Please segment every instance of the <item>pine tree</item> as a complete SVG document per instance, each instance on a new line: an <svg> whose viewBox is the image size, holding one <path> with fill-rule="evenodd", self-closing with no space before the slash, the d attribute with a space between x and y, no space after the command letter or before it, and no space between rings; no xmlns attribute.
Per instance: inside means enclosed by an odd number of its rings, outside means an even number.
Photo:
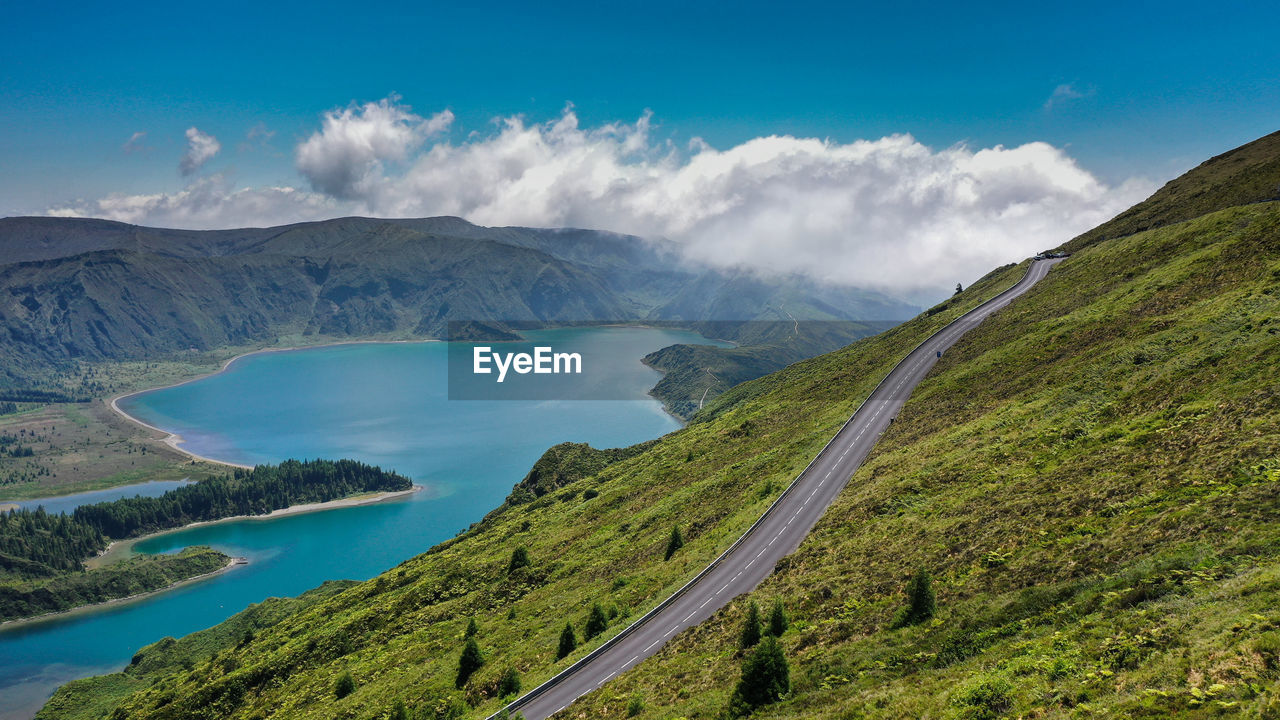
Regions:
<svg viewBox="0 0 1280 720"><path fill-rule="evenodd" d="M478 645L473 638L468 638L459 659L456 687L461 689L474 672L484 664L484 660Z"/></svg>
<svg viewBox="0 0 1280 720"><path fill-rule="evenodd" d="M933 617L936 611L936 598L929 572L921 567L913 576L907 586L908 606L902 609L893 623L894 627L905 627L923 622Z"/></svg>
<svg viewBox="0 0 1280 720"><path fill-rule="evenodd" d="M530 560L527 549L522 546L517 548L513 551L508 568L508 572L513 572L519 569L530 565Z"/></svg>
<svg viewBox="0 0 1280 720"><path fill-rule="evenodd" d="M780 645L774 637L770 636L765 638L753 652L743 661L741 678L730 702L730 715L743 715L760 706L777 701L790 691L789 665Z"/></svg>
<svg viewBox="0 0 1280 720"><path fill-rule="evenodd" d="M747 617L742 628L739 640L739 645L740 649L745 650L755 646L761 641L762 632L759 608L755 601L751 601L748 610Z"/></svg>
<svg viewBox="0 0 1280 720"><path fill-rule="evenodd" d="M409 717L407 708L402 700L397 698L393 703L389 713L389 720L408 720Z"/></svg>
<svg viewBox="0 0 1280 720"><path fill-rule="evenodd" d="M674 526L672 530L666 550L664 560L670 560L674 553L684 546L684 541L678 526Z"/></svg>
<svg viewBox="0 0 1280 720"><path fill-rule="evenodd" d="M573 652L577 646L577 638L571 623L567 623L560 636L557 656L557 660L562 659Z"/></svg>
<svg viewBox="0 0 1280 720"><path fill-rule="evenodd" d="M604 631L608 625L608 619L603 608L599 603L595 603L592 608L590 615L584 629L584 636L586 640L590 640Z"/></svg>
<svg viewBox="0 0 1280 720"><path fill-rule="evenodd" d="M478 633L479 628L474 617L470 617L469 621L464 634L464 638L470 638L475 637Z"/></svg>
<svg viewBox="0 0 1280 720"><path fill-rule="evenodd" d="M782 603L781 599L776 599L769 617L769 627L768 632L775 637L780 637L788 630L790 622L789 618Z"/></svg>

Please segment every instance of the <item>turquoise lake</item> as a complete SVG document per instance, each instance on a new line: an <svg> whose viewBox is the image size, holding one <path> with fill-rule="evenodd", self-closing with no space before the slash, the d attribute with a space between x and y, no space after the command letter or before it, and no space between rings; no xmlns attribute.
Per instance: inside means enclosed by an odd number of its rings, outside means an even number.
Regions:
<svg viewBox="0 0 1280 720"><path fill-rule="evenodd" d="M179 636L213 625L264 597L296 595L329 579L368 579L466 528L500 503L546 448L561 441L587 442L598 448L624 446L663 435L681 427L647 392L661 377L639 361L648 353L674 343L716 344L690 332L645 328L591 328L530 332L529 343L500 343L496 349L517 351L535 344L581 353L590 378L582 383L584 397L595 397L604 383L619 400L556 399L532 401L447 400L447 343L355 344L245 356L209 378L126 398L120 407L141 420L183 436L183 448L208 457L245 464L277 462L289 458L354 458L407 474L426 489L400 500L266 520L247 519L199 527L151 538L136 545L140 552L166 552L201 543L250 560L250 564L219 576L135 602L0 630L0 718L30 718L57 686L67 680L120 669L139 648L166 636ZM562 381L570 396L575 383Z"/></svg>

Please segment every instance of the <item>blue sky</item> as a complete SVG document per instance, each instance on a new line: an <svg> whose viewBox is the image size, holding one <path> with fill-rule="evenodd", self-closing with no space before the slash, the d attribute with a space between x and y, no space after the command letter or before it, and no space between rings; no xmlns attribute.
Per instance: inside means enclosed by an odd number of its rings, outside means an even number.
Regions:
<svg viewBox="0 0 1280 720"><path fill-rule="evenodd" d="M520 113L546 119L572 101L584 123L633 119L648 107L672 136L701 136L717 147L772 132L850 140L907 131L931 146L1014 144L1036 139L1071 148L1078 161L1111 181L1135 174L1159 175L1271 131L1280 124L1280 6L1273 3L991 3L978 10L961 3L643 3L474 3L469 10L424 2L389 4L322 3L121 4L89 3L77 8L39 3L15 3L6 10L11 31L0 48L0 147L7 209L65 199L67 195L176 185L172 159L189 124L229 139L262 121L283 141L307 134L323 110L396 92L421 111L451 108L465 128L482 128L492 116ZM291 180L289 163L236 157L247 179ZM120 158L119 148L135 131L144 131L155 151L142 158ZM1056 86L1067 84L1086 96L1044 108Z"/></svg>
<svg viewBox="0 0 1280 720"><path fill-rule="evenodd" d="M308 190L317 181L296 166L297 146L320 130L323 112L398 96L395 102L424 118L448 108L454 117L446 132L411 150L411 157L438 142L459 145L499 131L494 119L520 116L529 124L555 122L569 102L582 128L633 122L651 110L648 142L685 148L695 136L721 151L773 133L843 143L907 133L931 150L1049 143L1110 189L1136 177L1159 183L1212 155L1280 128L1280 5L1273 3L987 3L979 9L959 3L657 3L475 3L463 8L423 2L396 4L363 3L86 4L82 7L29 3L6 8L7 37L0 49L0 214L27 214L111 194L177 193L194 181L177 170L190 127L218 139L220 150L195 176L216 175L225 189L275 185ZM404 159L376 157L380 170Z"/></svg>

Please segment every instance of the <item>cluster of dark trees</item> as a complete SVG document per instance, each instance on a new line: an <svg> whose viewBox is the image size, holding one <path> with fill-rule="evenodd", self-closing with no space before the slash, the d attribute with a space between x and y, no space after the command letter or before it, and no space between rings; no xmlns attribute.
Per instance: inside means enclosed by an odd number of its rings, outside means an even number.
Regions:
<svg viewBox="0 0 1280 720"><path fill-rule="evenodd" d="M61 391L18 388L0 388L0 400L15 402L60 403L77 403L90 401L92 395L72 395Z"/></svg>
<svg viewBox="0 0 1280 720"><path fill-rule="evenodd" d="M402 491L411 488L411 481L404 476L352 460L317 460L305 461L288 460L277 466L261 465L249 470L236 470L232 475L213 478L172 490L156 498L138 497L78 507L72 517L111 538L125 538L199 522L241 515L262 515L297 504L325 502L364 492Z"/></svg>
<svg viewBox="0 0 1280 720"><path fill-rule="evenodd" d="M175 555L165 554L141 557L121 564L114 564L94 571L62 573L54 577L28 581L0 583L0 621L64 610L86 604L97 603L159 589L182 580L218 570L226 565L229 557L208 547L196 547Z"/></svg>
<svg viewBox="0 0 1280 720"><path fill-rule="evenodd" d="M740 679L730 699L726 714L732 718L750 715L755 708L778 701L788 693L791 687L789 665L778 639L790 628L790 620L781 601L777 599L767 620L763 622L757 602L753 601L749 604L746 618L739 636L739 648L744 654Z"/></svg>
<svg viewBox="0 0 1280 720"><path fill-rule="evenodd" d="M486 660L476 640L479 631L479 627L474 617L469 619L464 635L465 641L459 659L456 680L456 687L460 689L464 687L473 674L485 664ZM519 694L522 685L519 673L513 668L508 668L501 676L498 683L498 696L504 698Z"/></svg>
<svg viewBox="0 0 1280 720"><path fill-rule="evenodd" d="M33 511L24 509L0 513L0 573L22 577L46 577L69 571L79 570L84 559L92 556L104 549L108 541L98 530L67 515L47 513L42 507Z"/></svg>
<svg viewBox="0 0 1280 720"><path fill-rule="evenodd" d="M0 574L25 578L45 577L81 569L84 560L103 550L110 539L126 538L197 522L241 515L263 514L295 504L324 502L359 493L407 490L412 482L403 476L352 460L289 460L277 466L263 465L179 488L154 498L136 497L78 507L71 515L45 513L43 509L0 512Z"/></svg>
<svg viewBox="0 0 1280 720"><path fill-rule="evenodd" d="M2 401L0 404L0 415L11 414L16 413L18 410L16 403L12 401Z"/></svg>

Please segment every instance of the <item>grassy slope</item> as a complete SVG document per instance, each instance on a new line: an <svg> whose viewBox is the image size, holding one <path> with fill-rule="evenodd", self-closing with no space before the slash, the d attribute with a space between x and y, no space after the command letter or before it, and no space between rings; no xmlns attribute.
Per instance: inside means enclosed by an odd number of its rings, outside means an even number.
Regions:
<svg viewBox="0 0 1280 720"><path fill-rule="evenodd" d="M969 334L922 384L878 449L801 549L753 594L763 606L778 596L790 605L797 624L783 642L793 662L794 697L758 716L821 718L991 716L1206 717L1243 710L1275 717L1280 663L1280 396L1276 389L1280 324L1280 202L1239 208L1084 250L1058 268L1024 300ZM667 646L660 655L566 713L570 717L622 717L627 699L639 693L650 708L641 717L713 717L724 706L738 670L733 644L746 599ZM887 630L909 571L920 565L933 570L942 611L932 625Z"/></svg>
<svg viewBox="0 0 1280 720"><path fill-rule="evenodd" d="M463 696L491 711L498 705L490 695L505 668L518 668L528 688L571 662L555 660L556 639L567 617L581 628L593 600L617 607L623 617L638 615L673 590L732 542L806 463L903 353L964 309L1014 283L1025 269L1009 266L974 285L967 300L942 313L918 319L835 354L792 366L763 382L764 396L753 398L751 389L730 391L723 402L749 400L698 423L659 440L643 455L611 464L596 476L494 515L483 527L263 632L247 647L224 650L216 664L173 674L126 702L132 716L291 716L300 717L367 716L398 698L423 708L444 707ZM463 693L453 690L456 661L467 619L474 615L481 626L480 643L490 660ZM688 543L670 563L661 561L670 528L679 523ZM353 695L335 703L331 689L335 678L348 669L360 686ZM516 546L528 547L532 567L507 574L507 561ZM596 643L586 643L571 657L578 657ZM600 495L584 500L588 487ZM622 628L618 619L608 632Z"/></svg>
<svg viewBox="0 0 1280 720"><path fill-rule="evenodd" d="M57 717L89 720L109 713L121 699L148 686L156 678L182 669L206 663L219 652L242 642L247 633L256 633L351 586L350 581L332 581L295 598L269 598L261 603L254 604L213 628L188 635L180 639L164 638L136 652L131 664L120 672L71 682L60 688L38 717Z"/></svg>
<svg viewBox="0 0 1280 720"><path fill-rule="evenodd" d="M793 663L794 695L761 715L778 717L1123 716L1274 711L1280 635L1277 505L1280 435L1275 384L1280 248L1280 208L1274 203L1238 208L1082 249L1015 306L987 321L942 360L813 536L753 595L763 602L782 596L796 620L782 642ZM580 629L592 600L633 615L652 605L727 545L803 465L896 360L931 330L1015 279L1023 268L1006 268L976 285L942 311L732 390L652 449L533 502L499 512L479 529L264 631L249 645L222 651L215 663L168 675L124 703L129 717L378 717L400 698L425 717L444 716L461 695L452 683L467 617L476 616L487 661L465 691L479 715L498 706L489 696L503 670L516 667L529 687L571 661L554 662L555 638L566 617ZM623 717L628 698L643 697L642 718L713 717L721 710L738 672L733 640L745 601L738 602L568 711L574 717ZM924 564L938 577L940 616L928 625L887 631L907 573ZM667 535L678 522L690 542L667 564L660 560ZM332 681L349 669L359 686L353 695L335 702ZM528 547L533 567L507 574L506 559L518 545Z"/></svg>

